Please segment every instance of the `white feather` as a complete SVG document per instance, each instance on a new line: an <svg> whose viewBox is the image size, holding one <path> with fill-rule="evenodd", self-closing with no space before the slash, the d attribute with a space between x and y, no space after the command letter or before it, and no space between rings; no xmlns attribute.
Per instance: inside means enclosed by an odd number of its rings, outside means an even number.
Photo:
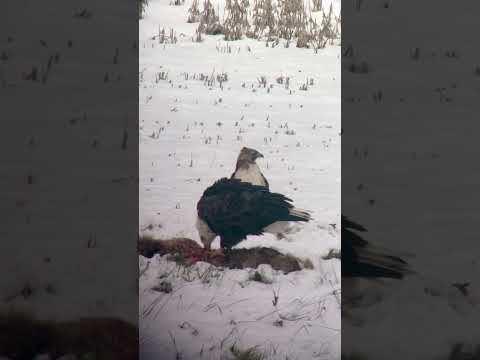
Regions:
<svg viewBox="0 0 480 360"><path fill-rule="evenodd" d="M207 223L197 216L196 225L197 230L200 236L200 239L203 244L205 248L209 249L211 244L217 235L211 230Z"/></svg>
<svg viewBox="0 0 480 360"><path fill-rule="evenodd" d="M264 231L265 232L276 235L279 234L283 234L287 233L290 227L290 222L286 221L278 221L274 223L270 225L269 225L263 229Z"/></svg>
<svg viewBox="0 0 480 360"><path fill-rule="evenodd" d="M239 168L235 173L233 177L235 179L241 180L242 182L246 182L250 183L254 185L267 186L263 176L259 167L255 162L254 164L250 164L248 168Z"/></svg>

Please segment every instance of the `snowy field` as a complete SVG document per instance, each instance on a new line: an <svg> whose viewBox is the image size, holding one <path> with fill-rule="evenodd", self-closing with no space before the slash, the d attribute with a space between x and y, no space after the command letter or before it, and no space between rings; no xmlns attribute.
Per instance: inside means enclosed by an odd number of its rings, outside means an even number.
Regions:
<svg viewBox="0 0 480 360"><path fill-rule="evenodd" d="M228 358L232 344L241 349L255 348L269 359L340 359L340 261L320 259L331 249L340 247L340 42L329 45L315 54L312 49L297 49L294 44L287 48L282 45L272 48L259 41L248 39L226 43L221 36L206 36L202 43L191 41L198 24L187 24L189 1L181 6L170 6L168 0L151 0L140 23L139 55L140 151L140 234L158 239L186 236L200 242L195 228L196 204L205 188L221 177L230 176L234 169L237 155L243 146L255 148L266 156L258 162L272 189L293 198L295 206L312 211L314 220L305 225L295 226L285 239L278 240L272 235L250 237L238 247L267 246L311 261L315 267L286 275L264 269L270 283L251 281L252 270L221 270L201 262L189 270L157 256L152 259L139 258L141 359L175 358L177 353L183 359L215 359ZM160 44L157 37L160 28L173 29L179 41L174 44ZM164 280L173 284L173 292L166 293L153 290ZM207 84L200 78L226 76L227 82ZM277 82L278 77L290 78L289 88ZM334 1L334 10L339 13L341 3ZM214 6L222 9L223 3L214 2ZM267 86L259 85L263 76ZM308 90L299 90L307 82ZM218 238L212 247L219 248Z"/></svg>
<svg viewBox="0 0 480 360"><path fill-rule="evenodd" d="M463 343L474 346L480 343L479 321L480 292L478 252L472 252L478 245L478 184L480 180L476 163L478 151L478 131L471 131L478 120L478 76L475 71L480 55L472 28L477 24L478 4L463 2L454 5L455 23L450 29L444 26L451 21L452 3L432 1L387 1L374 0L363 2L360 11L354 9L354 2L346 2L341 6L348 25L344 26L343 39L346 47L352 44L355 62L366 61L371 69L367 74L352 73L342 68L343 96L342 117L344 131L342 159L346 165L342 170L342 211L368 228L367 239L382 246L414 254L407 259L418 274L401 281L393 281L376 294L375 305L356 310L354 321L342 321L342 351L366 353L368 359L446 359L455 343ZM464 296L454 287L455 283L468 283L468 296ZM383 93L382 101L375 101L373 94ZM381 30L398 36L386 39ZM345 59L346 66L353 59ZM361 32L350 31L361 27Z"/></svg>
<svg viewBox="0 0 480 360"><path fill-rule="evenodd" d="M0 183L2 188L0 207L2 218L0 252L3 256L0 266L0 312L12 310L25 311L40 319L69 320L87 316L120 317L136 325L137 309L132 303L132 295L137 291L136 229L116 226L134 222L132 215L137 205L131 202L137 192L136 169L137 98L131 90L137 78L131 67L136 63L138 40L136 34L114 41L118 27L133 26L132 3L128 0L116 1L114 8L106 2L85 0L81 5L95 15L88 19L71 18L79 10L76 6L61 0L50 2L48 8L36 1L10 2L2 13L2 24L0 76L0 106L3 112L2 121L8 131L1 132L1 144L8 150L1 153ZM129 151L121 151L123 131L129 134ZM27 74L32 74L34 67L37 71L37 81L27 80ZM120 51L120 61L114 65L112 59L116 51ZM118 80L105 82L105 73ZM121 277L121 281L112 281L112 277ZM113 182L120 177L128 181ZM122 274L117 270L120 263L122 267ZM126 106L118 107L120 101Z"/></svg>

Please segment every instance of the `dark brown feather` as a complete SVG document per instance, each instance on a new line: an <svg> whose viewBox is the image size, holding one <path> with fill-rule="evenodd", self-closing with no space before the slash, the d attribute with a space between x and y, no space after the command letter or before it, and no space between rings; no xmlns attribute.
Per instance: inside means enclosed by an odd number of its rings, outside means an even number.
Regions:
<svg viewBox="0 0 480 360"><path fill-rule="evenodd" d="M270 192L266 187L254 185L235 179L222 178L206 190L197 205L198 216L207 223L211 230L221 237L221 246L231 248L243 240L249 235L263 235L264 228L278 221L307 221L306 219L292 215L288 212L293 208L292 200L281 194Z"/></svg>

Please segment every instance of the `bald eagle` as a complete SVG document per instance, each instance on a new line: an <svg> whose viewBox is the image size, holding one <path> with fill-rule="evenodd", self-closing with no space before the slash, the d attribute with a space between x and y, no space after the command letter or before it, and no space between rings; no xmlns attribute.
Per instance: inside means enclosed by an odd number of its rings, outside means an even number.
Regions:
<svg viewBox="0 0 480 360"><path fill-rule="evenodd" d="M237 179L254 185L263 186L269 189L269 183L261 171L256 161L259 158L264 158L263 154L253 148L243 147L240 152L237 158L236 167L234 172L231 176L231 179ZM292 232L292 224L288 221L278 221L266 227L265 232L273 234L279 239L284 238L286 233Z"/></svg>
<svg viewBox="0 0 480 360"><path fill-rule="evenodd" d="M261 235L268 230L268 226L279 221L292 221L307 222L311 220L310 214L306 211L295 208L292 204L292 200L282 194L270 192L267 187L253 184L235 179L222 178L206 189L197 205L197 229L205 249L209 250L212 242L219 235L221 248L229 249L241 242L249 235Z"/></svg>
<svg viewBox="0 0 480 360"><path fill-rule="evenodd" d="M243 147L240 152L237 159L236 166L234 173L231 175L231 179L236 179L256 185L263 186L269 189L269 184L267 180L262 173L259 167L256 163L256 159L265 157L261 153L254 149Z"/></svg>
<svg viewBox="0 0 480 360"><path fill-rule="evenodd" d="M401 279L407 274L412 273L406 261L396 254L389 250L372 244L362 238L357 232L364 232L367 230L362 226L352 221L342 215L341 222L342 222L341 237L342 246L341 250L342 272L342 277L383 278L388 278Z"/></svg>

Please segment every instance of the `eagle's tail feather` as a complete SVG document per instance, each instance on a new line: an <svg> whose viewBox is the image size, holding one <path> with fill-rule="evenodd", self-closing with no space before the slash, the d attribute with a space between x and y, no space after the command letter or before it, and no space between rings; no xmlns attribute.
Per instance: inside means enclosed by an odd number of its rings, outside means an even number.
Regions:
<svg viewBox="0 0 480 360"><path fill-rule="evenodd" d="M302 209L296 208L291 208L289 211L289 215L293 217L292 221L305 221L307 222L311 220L312 219L310 213L307 211Z"/></svg>
<svg viewBox="0 0 480 360"><path fill-rule="evenodd" d="M408 263L401 258L392 254L391 252L387 253L381 252L374 246L367 245L369 246L363 248L358 251L358 262L370 267L375 272L383 273L389 277L401 278L405 275L413 273L413 271L409 268Z"/></svg>
<svg viewBox="0 0 480 360"><path fill-rule="evenodd" d="M374 244L369 243L368 245L368 249L369 251L373 251L379 254L381 253L385 256L395 258L405 263L407 262L402 259L402 258L406 257L407 258L411 258L415 255L409 252L402 252L397 250L393 250Z"/></svg>

